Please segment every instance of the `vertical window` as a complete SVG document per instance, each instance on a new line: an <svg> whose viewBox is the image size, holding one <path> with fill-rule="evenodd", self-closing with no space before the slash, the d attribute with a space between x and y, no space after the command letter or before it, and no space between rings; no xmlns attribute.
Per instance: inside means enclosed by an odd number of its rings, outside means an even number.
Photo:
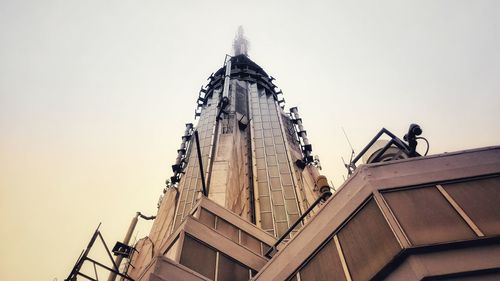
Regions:
<svg viewBox="0 0 500 281"><path fill-rule="evenodd" d="M199 221L203 224L213 229L215 228L215 215L208 211L203 208L201 208Z"/></svg>
<svg viewBox="0 0 500 281"><path fill-rule="evenodd" d="M249 249L253 252L259 254L260 254L261 250L261 248L260 241L255 238L247 233L243 231L241 231L241 245L242 245Z"/></svg>
<svg viewBox="0 0 500 281"><path fill-rule="evenodd" d="M218 232L219 232L228 238L238 243L239 237L238 230L236 227L224 220L219 217L217 220L217 224L216 228Z"/></svg>
<svg viewBox="0 0 500 281"><path fill-rule="evenodd" d="M216 256L216 251L204 244L186 235L184 241L183 248L180 260L181 264L203 275L204 276L213 280L215 278Z"/></svg>
<svg viewBox="0 0 500 281"><path fill-rule="evenodd" d="M217 276L218 276L217 281L248 281L249 277L249 268L246 267L240 264L236 261L223 254L219 252L219 258Z"/></svg>

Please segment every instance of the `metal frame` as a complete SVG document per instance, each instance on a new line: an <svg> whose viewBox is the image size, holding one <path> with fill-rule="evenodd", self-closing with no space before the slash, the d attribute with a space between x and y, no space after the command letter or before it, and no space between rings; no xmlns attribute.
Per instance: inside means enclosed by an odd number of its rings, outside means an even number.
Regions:
<svg viewBox="0 0 500 281"><path fill-rule="evenodd" d="M199 138L198 134L198 130L195 130L194 132L196 144L198 160L199 162L200 174L202 185L202 192L205 197L209 196L206 188L205 178L205 175L203 171L203 165L201 152Z"/></svg>
<svg viewBox="0 0 500 281"><path fill-rule="evenodd" d="M131 277L126 274L119 273L119 268L115 262L107 245L99 230L100 224L99 224L88 244L85 250L83 250L69 275L64 281L76 281L78 276L81 276L88 280L97 281L99 280L97 273L96 265L101 267L121 277L126 280L135 281ZM107 253L113 265L113 269L107 266L88 257L88 255L95 242L98 237L104 246ZM89 261L93 264L94 270L95 278L92 277L80 271L85 261Z"/></svg>
<svg viewBox="0 0 500 281"><path fill-rule="evenodd" d="M387 129L382 128L374 137L363 149L350 163L345 165L348 171L348 175L351 175L357 167L356 168L356 163L381 136L385 134L391 138L391 139L376 155L373 160L373 162L377 162L377 161L393 144L407 154L411 156L412 152L411 147L400 139ZM414 152L415 156L422 156L415 152Z"/></svg>

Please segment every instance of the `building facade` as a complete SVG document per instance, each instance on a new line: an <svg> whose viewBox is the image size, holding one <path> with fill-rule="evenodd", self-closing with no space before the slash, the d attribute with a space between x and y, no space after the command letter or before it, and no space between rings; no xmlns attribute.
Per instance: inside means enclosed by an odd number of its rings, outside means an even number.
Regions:
<svg viewBox="0 0 500 281"><path fill-rule="evenodd" d="M262 268L253 280L351 280L355 281L372 280L406 280L491 281L500 279L500 147L488 147L478 149L365 165L359 167L328 201L315 217L306 224L297 235Z"/></svg>
<svg viewBox="0 0 500 281"><path fill-rule="evenodd" d="M218 218L216 223L210 226L215 234L221 227L230 229L228 236L240 245L243 240L251 240L254 248L260 248L257 254L262 263L268 259L264 255L276 238L281 236L289 229L320 195L320 188L328 185L325 177L320 175L316 160L312 156L312 148L297 107L285 111L283 93L273 83L274 79L244 53L238 53L247 50L239 44L233 56L227 56L224 66L210 76L208 84L201 89L196 104L195 116L198 120L196 125L188 123L182 136L177 158L172 168L173 174L163 195L155 221L148 237L140 240L136 247L138 252L130 263L129 274L134 277L144 276L146 268L150 268L156 257L165 255L166 248L176 239L198 243L184 228L208 216ZM240 260L235 260L250 270L249 276L256 273L263 264L253 267ZM224 214L216 216L214 209L207 211L202 207L207 204ZM221 278L210 273L204 276L214 280L234 280ZM301 222L285 239L292 238L302 224ZM217 255L217 260L221 259L223 252L212 249ZM184 258L181 254L176 261L183 265ZM303 222L314 215L314 209Z"/></svg>
<svg viewBox="0 0 500 281"><path fill-rule="evenodd" d="M420 127L412 123L405 143L384 129L380 131L391 135L392 139L371 155L371 159L387 159L391 161L356 166L351 162L348 167L352 173L343 185L329 198L322 196L331 190L325 177L321 176L298 109L284 110L283 94L273 83L273 78L247 56L245 42L240 35L235 44L235 56L228 56L223 67L210 76L208 85L200 90L195 113L198 125L187 124L169 182L150 233L135 245L136 252L128 261L126 276L138 281L195 280L235 281L258 280L279 280L300 281L333 280L359 281L372 280L500 280L500 146L422 157L416 153L416 135L422 134ZM403 158L401 151L409 152Z"/></svg>

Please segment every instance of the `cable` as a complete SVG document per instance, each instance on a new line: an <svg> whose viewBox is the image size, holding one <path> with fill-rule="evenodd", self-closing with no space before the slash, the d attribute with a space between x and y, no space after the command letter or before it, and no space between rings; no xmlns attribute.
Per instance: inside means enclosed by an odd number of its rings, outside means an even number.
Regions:
<svg viewBox="0 0 500 281"><path fill-rule="evenodd" d="M141 213L142 212L137 212L137 215L142 218L146 220L151 220L156 219L156 216L146 216Z"/></svg>
<svg viewBox="0 0 500 281"><path fill-rule="evenodd" d="M422 137L416 137L416 139L421 139L425 141L427 145L426 151L424 155L425 156L428 154L430 146L428 140L426 138Z"/></svg>

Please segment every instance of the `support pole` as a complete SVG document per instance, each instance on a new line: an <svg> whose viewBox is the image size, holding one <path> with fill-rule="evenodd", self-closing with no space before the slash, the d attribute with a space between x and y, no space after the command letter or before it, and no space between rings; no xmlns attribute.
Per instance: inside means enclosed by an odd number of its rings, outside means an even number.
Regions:
<svg viewBox="0 0 500 281"><path fill-rule="evenodd" d="M124 244L129 245L130 240L135 228L138 221L138 217L140 216L140 212L137 212L135 216L133 218L130 224L129 228L123 241ZM115 259L115 263L117 267L118 271L123 258L122 256L117 256ZM115 272L111 272L108 278L108 281L115 281L117 275Z"/></svg>
<svg viewBox="0 0 500 281"><path fill-rule="evenodd" d="M200 146L198 132L196 129L194 132L196 145L197 149L197 154L199 163L201 182L202 180L202 192L205 197L209 196L208 195L206 188L205 177L203 170L203 164L202 159Z"/></svg>

